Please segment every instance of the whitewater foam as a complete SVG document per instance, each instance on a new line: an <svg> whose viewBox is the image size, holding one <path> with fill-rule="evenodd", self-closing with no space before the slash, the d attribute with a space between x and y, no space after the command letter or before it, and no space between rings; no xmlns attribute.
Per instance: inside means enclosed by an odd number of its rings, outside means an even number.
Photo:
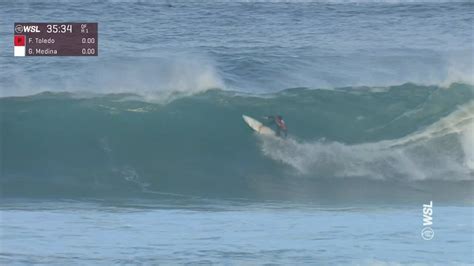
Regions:
<svg viewBox="0 0 474 266"><path fill-rule="evenodd" d="M474 146L474 101L472 101L437 122L421 130L398 139L350 145L333 141L304 142L291 138L285 140L268 138L261 138L261 145L262 151L266 156L291 166L303 175L346 177L366 177L376 179L384 179L399 178L409 180L424 180L428 179L449 180L474 180L473 162Z"/></svg>
<svg viewBox="0 0 474 266"><path fill-rule="evenodd" d="M138 95L144 100L152 102L166 102L181 97L188 96L211 89L224 89L226 86L217 69L213 60L204 54L189 52L164 52L149 58L107 58L100 61L93 61L89 63L77 62L80 66L65 66L72 72L66 72L60 77L51 82L51 75L36 77L32 75L24 75L20 78L14 80L14 89L2 87L0 95L4 97L11 96L24 96L46 91L57 92L67 92L74 93L75 97L94 97L101 94L126 93ZM8 71L19 72L17 65Z"/></svg>

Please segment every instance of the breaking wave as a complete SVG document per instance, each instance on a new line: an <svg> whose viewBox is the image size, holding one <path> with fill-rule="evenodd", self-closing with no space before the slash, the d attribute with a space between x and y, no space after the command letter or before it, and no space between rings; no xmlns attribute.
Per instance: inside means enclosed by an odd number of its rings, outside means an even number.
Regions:
<svg viewBox="0 0 474 266"><path fill-rule="evenodd" d="M273 94L255 95L219 90L209 90L165 103L149 102L147 98L133 93L107 94L84 97L70 93L43 93L31 96L1 98L1 123L2 165L0 181L3 194L9 196L45 195L50 196L116 196L132 194L142 196L159 193L175 195L196 195L218 197L296 198L309 197L321 200L363 199L380 201L391 199L437 197L471 202L474 177L474 101L472 85L458 83L443 87L408 84L379 88L372 87L346 88L331 90L289 89ZM253 133L242 120L241 115L246 114L259 119L263 116L277 113L283 115L289 127L289 137L285 139L266 138Z"/></svg>

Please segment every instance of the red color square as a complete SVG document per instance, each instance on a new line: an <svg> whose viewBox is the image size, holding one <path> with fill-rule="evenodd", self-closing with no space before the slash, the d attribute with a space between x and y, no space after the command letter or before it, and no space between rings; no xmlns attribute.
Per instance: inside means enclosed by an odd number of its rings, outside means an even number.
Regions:
<svg viewBox="0 0 474 266"><path fill-rule="evenodd" d="M15 35L14 38L14 46L25 46L26 40L25 35Z"/></svg>

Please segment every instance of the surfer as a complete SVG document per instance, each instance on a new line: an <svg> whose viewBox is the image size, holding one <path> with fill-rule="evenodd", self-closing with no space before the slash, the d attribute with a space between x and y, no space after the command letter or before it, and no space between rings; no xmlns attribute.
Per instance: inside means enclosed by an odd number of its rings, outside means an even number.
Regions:
<svg viewBox="0 0 474 266"><path fill-rule="evenodd" d="M276 125L276 132L277 136L281 136L282 131L283 132L285 137L287 136L287 127L281 115L277 115L275 116L267 116L264 118L268 120L271 125Z"/></svg>

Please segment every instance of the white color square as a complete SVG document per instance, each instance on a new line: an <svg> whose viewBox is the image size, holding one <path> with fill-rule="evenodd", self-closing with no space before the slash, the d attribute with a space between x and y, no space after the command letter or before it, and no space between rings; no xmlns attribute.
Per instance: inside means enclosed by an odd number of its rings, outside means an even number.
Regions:
<svg viewBox="0 0 474 266"><path fill-rule="evenodd" d="M26 46L14 46L14 56L25 56L26 48Z"/></svg>

